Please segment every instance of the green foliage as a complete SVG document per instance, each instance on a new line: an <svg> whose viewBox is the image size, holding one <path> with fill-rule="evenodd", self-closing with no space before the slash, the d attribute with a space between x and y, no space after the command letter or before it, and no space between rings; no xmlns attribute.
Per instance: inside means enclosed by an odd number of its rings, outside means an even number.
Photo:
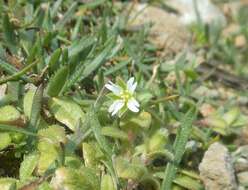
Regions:
<svg viewBox="0 0 248 190"><path fill-rule="evenodd" d="M68 67L66 66L62 67L54 74L54 75L50 80L48 84L47 94L52 97L58 96L62 90L63 87L67 79L68 74L69 70L68 72Z"/></svg>
<svg viewBox="0 0 248 190"><path fill-rule="evenodd" d="M181 122L181 126L179 130L178 131L177 136L173 145L174 157L174 159L172 163L168 163L167 168L166 166L165 176L162 185L161 189L164 190L170 189L172 184L172 182L175 177L178 165L180 162L185 151L185 147L191 132L192 126L195 116L195 111L192 109L190 109L182 119Z"/></svg>
<svg viewBox="0 0 248 190"><path fill-rule="evenodd" d="M93 168L97 168L97 167L101 160L104 156L104 155L100 148L98 144L93 142L88 142L90 143L83 143L82 146L83 155L85 163L86 166L89 167Z"/></svg>
<svg viewBox="0 0 248 190"><path fill-rule="evenodd" d="M103 127L101 130L101 132L103 135L111 137L115 139L126 140L124 141L128 140L128 136L127 133L126 133L123 131L119 129L112 127Z"/></svg>
<svg viewBox="0 0 248 190"><path fill-rule="evenodd" d="M1 142L0 143L0 150L4 149L5 148L11 144L11 138L9 134L7 133L0 133Z"/></svg>
<svg viewBox="0 0 248 190"><path fill-rule="evenodd" d="M9 18L8 14L6 14L3 16L3 20L2 25L4 37L6 44L9 44L9 46L15 46L17 41L15 33L13 24L10 22L10 18Z"/></svg>
<svg viewBox="0 0 248 190"><path fill-rule="evenodd" d="M38 131L39 139L38 146L37 144L37 149L39 154L38 167L38 171L36 171L40 174L44 174L45 171L54 164L56 160L58 160L62 150L60 146L60 143L66 143L67 139L66 138L64 129L60 126L56 125L52 125L45 129L42 129Z"/></svg>
<svg viewBox="0 0 248 190"><path fill-rule="evenodd" d="M32 175L32 174L34 171L37 165L38 159L39 158L37 153L32 153L34 154L26 155L21 164L19 173L20 177L20 181L24 182L28 180Z"/></svg>
<svg viewBox="0 0 248 190"><path fill-rule="evenodd" d="M57 70L59 66L59 62L60 64L59 60L62 53L62 51L59 47L58 49L54 51L54 52L50 57L48 65L49 66L49 70L51 73Z"/></svg>
<svg viewBox="0 0 248 190"><path fill-rule="evenodd" d="M11 190L14 186L15 188L16 180L12 178L11 178L0 178L0 186L2 190Z"/></svg>
<svg viewBox="0 0 248 190"><path fill-rule="evenodd" d="M30 90L25 94L23 102L23 107L24 115L29 119L31 118L32 108L32 104L35 93L35 90Z"/></svg>
<svg viewBox="0 0 248 190"><path fill-rule="evenodd" d="M57 189L66 188L66 189L75 190L99 190L100 188L100 181L98 177L94 173L91 169L84 167L83 167L78 170L69 168L61 167L63 168L58 168L56 171L55 176L52 181L52 186Z"/></svg>
<svg viewBox="0 0 248 190"><path fill-rule="evenodd" d="M101 181L101 190L116 190L114 186L113 181L110 175L106 174L102 176Z"/></svg>
<svg viewBox="0 0 248 190"><path fill-rule="evenodd" d="M68 98L52 98L50 102L50 108L53 115L54 113L55 118L59 121L64 124L72 130L75 130L75 128L78 122L83 121L84 121L85 117L85 115L80 106L73 101Z"/></svg>
<svg viewBox="0 0 248 190"><path fill-rule="evenodd" d="M248 121L246 113L247 95L247 80L236 75L247 76L248 71L245 66L248 59L246 54L248 34L245 7L234 20L240 27L237 33L222 37L222 30L219 26L199 24L191 27L195 41L189 52L173 52L173 55L165 54L163 49L152 44L148 25L131 28L125 24L128 19L124 8L128 2L104 0L86 1L59 0L55 1L26 1L16 0L6 1L0 0L0 144L0 190L24 190L28 189L49 190L116 190L120 189L147 190L181 190L190 189L199 190L204 189L197 170L203 154L212 142L219 141L234 149L243 138L239 138ZM135 96L139 104L139 112L126 111L121 117L111 115L108 111L114 100L122 98L125 94L110 95L105 85L108 81L127 87L126 83L133 76L137 85ZM236 37L242 35L245 39L245 45L236 48ZM147 1L162 6L160 2ZM126 101L124 108L129 109Z"/></svg>
<svg viewBox="0 0 248 190"><path fill-rule="evenodd" d="M137 163L129 163L129 161L122 158L117 158L115 162L115 165L117 172L118 177L126 179L129 179L137 181L141 180L147 173L147 169L141 164Z"/></svg>
<svg viewBox="0 0 248 190"><path fill-rule="evenodd" d="M20 116L21 116L19 112L15 107L8 105L9 106L0 107L0 123L6 123L4 124L12 123L18 120L19 118L20 120Z"/></svg>

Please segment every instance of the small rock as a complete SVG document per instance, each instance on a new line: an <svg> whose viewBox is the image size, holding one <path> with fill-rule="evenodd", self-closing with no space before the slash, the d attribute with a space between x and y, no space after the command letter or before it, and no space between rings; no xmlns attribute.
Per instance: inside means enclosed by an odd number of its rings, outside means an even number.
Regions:
<svg viewBox="0 0 248 190"><path fill-rule="evenodd" d="M227 17L236 18L239 16L240 12L240 10L248 5L248 1L246 0L241 0L237 1L229 1L225 3L222 4L222 9L224 13Z"/></svg>
<svg viewBox="0 0 248 190"><path fill-rule="evenodd" d="M224 13L227 17L237 17L238 15L239 10L242 6L242 3L239 1L232 1L234 2L230 2L224 3L222 9Z"/></svg>
<svg viewBox="0 0 248 190"><path fill-rule="evenodd" d="M246 126L240 129L239 138L235 140L235 144L239 146L241 145L245 145L248 144L248 126Z"/></svg>
<svg viewBox="0 0 248 190"><path fill-rule="evenodd" d="M132 10L129 17L128 29L132 30L140 27L146 25L150 25L149 36L149 40L159 48L164 50L161 56L165 56L165 55L177 53L188 47L188 45L190 34L186 27L181 24L177 15L169 13L159 8L147 5L147 4L138 3L133 5Z"/></svg>
<svg viewBox="0 0 248 190"><path fill-rule="evenodd" d="M223 145L219 143L215 143L211 145L205 153L202 161L200 164L199 168L200 172L200 176L205 186L206 190L237 190L237 186L234 174L234 169L233 169L231 157L228 152L227 148Z"/></svg>
<svg viewBox="0 0 248 190"><path fill-rule="evenodd" d="M240 29L240 26L239 25L235 23L232 23L230 24L226 27L225 28L222 32L223 37L229 37L230 35L234 35L238 33L239 33Z"/></svg>
<svg viewBox="0 0 248 190"><path fill-rule="evenodd" d="M245 146L241 146L232 154L234 161L234 167L236 172L239 172L248 171L248 145L243 145Z"/></svg>
<svg viewBox="0 0 248 190"><path fill-rule="evenodd" d="M190 25L198 22L198 17L196 11L197 10L201 19L203 23L208 24L212 23L219 24L222 26L225 26L227 21L224 15L218 7L213 4L210 0L167 0L165 3L177 10L181 13L181 15L180 19L182 23L186 25Z"/></svg>
<svg viewBox="0 0 248 190"><path fill-rule="evenodd" d="M240 185L248 187L248 171L244 172L241 172L237 174L238 181Z"/></svg>
<svg viewBox="0 0 248 190"><path fill-rule="evenodd" d="M201 114L205 117L212 115L216 110L212 105L205 103L200 107L200 110L199 110Z"/></svg>
<svg viewBox="0 0 248 190"><path fill-rule="evenodd" d="M238 190L246 190L245 187L244 187L240 185L238 188Z"/></svg>
<svg viewBox="0 0 248 190"><path fill-rule="evenodd" d="M246 44L246 39L244 35L238 35L235 39L235 45L237 48L241 48L245 46Z"/></svg>
<svg viewBox="0 0 248 190"><path fill-rule="evenodd" d="M34 90L34 92L37 88L34 84L30 83L27 83L24 88L25 88L26 91L30 90Z"/></svg>

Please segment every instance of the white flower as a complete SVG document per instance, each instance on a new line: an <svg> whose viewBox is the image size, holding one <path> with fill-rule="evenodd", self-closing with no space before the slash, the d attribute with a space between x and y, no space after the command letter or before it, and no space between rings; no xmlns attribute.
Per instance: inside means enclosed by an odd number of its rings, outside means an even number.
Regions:
<svg viewBox="0 0 248 190"><path fill-rule="evenodd" d="M138 102L134 97L134 92L137 86L137 82L134 82L134 77L133 77L129 79L126 84L120 85L115 84L110 81L105 86L108 90L112 91L115 100L109 108L108 110L111 114L112 116L116 114L122 109L126 107L127 108L133 112L139 112L139 108L140 104Z"/></svg>

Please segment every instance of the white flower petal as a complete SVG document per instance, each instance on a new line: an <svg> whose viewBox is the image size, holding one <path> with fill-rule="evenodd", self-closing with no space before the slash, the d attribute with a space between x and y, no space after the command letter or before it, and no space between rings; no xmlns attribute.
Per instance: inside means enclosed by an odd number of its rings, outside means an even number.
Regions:
<svg viewBox="0 0 248 190"><path fill-rule="evenodd" d="M121 94L122 90L123 89L119 86L115 84L110 81L107 85L106 83L105 86L108 90L112 91L115 95L119 96Z"/></svg>
<svg viewBox="0 0 248 190"><path fill-rule="evenodd" d="M112 113L113 112L116 105L116 101L114 101L110 106L108 110L109 113Z"/></svg>
<svg viewBox="0 0 248 190"><path fill-rule="evenodd" d="M140 105L138 101L134 98L132 96L131 100L135 105L136 107L140 107Z"/></svg>
<svg viewBox="0 0 248 190"><path fill-rule="evenodd" d="M116 114L124 105L124 103L125 105L124 100L115 100L117 101L113 101L115 102L110 106L108 111L111 112L113 113L111 114L112 116Z"/></svg>
<svg viewBox="0 0 248 190"><path fill-rule="evenodd" d="M130 93L133 94L137 86L137 82L135 82L129 90Z"/></svg>
<svg viewBox="0 0 248 190"><path fill-rule="evenodd" d="M127 82L127 88L128 90L132 88L134 81L134 77L131 77Z"/></svg>
<svg viewBox="0 0 248 190"><path fill-rule="evenodd" d="M139 112L139 106L140 106L138 102L136 102L138 101L133 98L132 97L129 101L128 99L127 106L131 111L135 112Z"/></svg>

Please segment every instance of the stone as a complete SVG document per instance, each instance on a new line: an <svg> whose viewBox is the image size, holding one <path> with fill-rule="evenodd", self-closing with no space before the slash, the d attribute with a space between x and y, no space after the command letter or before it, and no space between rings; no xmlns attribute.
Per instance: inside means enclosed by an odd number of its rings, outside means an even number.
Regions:
<svg viewBox="0 0 248 190"><path fill-rule="evenodd" d="M245 187L244 187L240 185L238 188L238 190L246 190Z"/></svg>
<svg viewBox="0 0 248 190"><path fill-rule="evenodd" d="M186 48L188 44L190 37L190 33L185 26L182 25L177 15L167 12L160 8L148 5L144 3L136 3L132 4L132 8L129 17L129 21L127 27L128 30L134 30L143 26L150 26L149 33L149 40L158 48L163 50L162 56L174 54L180 52Z"/></svg>
<svg viewBox="0 0 248 190"><path fill-rule="evenodd" d="M180 20L183 24L187 25L191 25L198 22L198 17L196 11L197 10L201 19L203 23L207 24L214 23L220 25L224 27L227 23L226 19L224 15L218 7L213 4L210 0L166 0L165 3L177 10L180 14Z"/></svg>
<svg viewBox="0 0 248 190"><path fill-rule="evenodd" d="M246 172L241 172L237 174L238 181L240 185L248 187L248 171L244 171Z"/></svg>
<svg viewBox="0 0 248 190"><path fill-rule="evenodd" d="M234 35L238 33L239 33L240 29L240 26L239 25L235 23L233 23L229 24L227 27L226 26L222 32L223 37L228 37L232 35Z"/></svg>
<svg viewBox="0 0 248 190"><path fill-rule="evenodd" d="M245 146L241 146L234 152L233 152L232 156L234 160L234 166L235 170L238 174L238 172L248 171L248 145L243 145Z"/></svg>
<svg viewBox="0 0 248 190"><path fill-rule="evenodd" d="M213 106L207 103L205 103L201 105L199 110L203 117L207 117L212 115L216 110Z"/></svg>
<svg viewBox="0 0 248 190"><path fill-rule="evenodd" d="M246 44L246 39L244 35L238 35L235 39L235 45L237 48L241 48L245 46Z"/></svg>
<svg viewBox="0 0 248 190"><path fill-rule="evenodd" d="M216 142L211 145L205 153L203 158L202 161L199 166L200 176L205 186L205 190L237 190L237 184L235 179L233 166L231 157L226 147L220 143Z"/></svg>
<svg viewBox="0 0 248 190"><path fill-rule="evenodd" d="M248 5L248 1L246 0L241 0L237 1L227 1L227 2L222 4L222 7L221 7L223 11L226 16L227 17L234 18L236 19L240 13L240 10Z"/></svg>

